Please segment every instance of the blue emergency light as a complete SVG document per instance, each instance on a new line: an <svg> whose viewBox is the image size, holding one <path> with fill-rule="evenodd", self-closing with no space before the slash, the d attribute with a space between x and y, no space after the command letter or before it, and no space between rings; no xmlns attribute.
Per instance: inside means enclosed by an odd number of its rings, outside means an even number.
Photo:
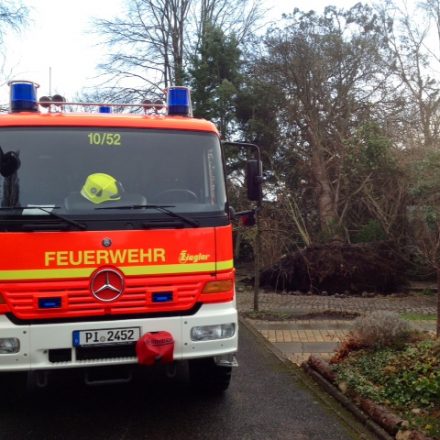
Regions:
<svg viewBox="0 0 440 440"><path fill-rule="evenodd" d="M176 86L168 88L167 102L169 115L176 115L192 117L192 111L190 91L187 87Z"/></svg>
<svg viewBox="0 0 440 440"><path fill-rule="evenodd" d="M166 292L153 292L152 296L152 300L154 303L158 303L169 302L173 300L173 292L169 291L164 291Z"/></svg>
<svg viewBox="0 0 440 440"><path fill-rule="evenodd" d="M36 90L39 86L38 84L30 81L11 81L7 84L10 86L10 111L14 113L15 112L34 112L38 111L38 107L37 94Z"/></svg>
<svg viewBox="0 0 440 440"><path fill-rule="evenodd" d="M112 110L110 106L105 106L103 105L99 107L99 113L105 114L109 114L112 113Z"/></svg>
<svg viewBox="0 0 440 440"><path fill-rule="evenodd" d="M61 297L53 297L51 298L39 298L38 303L39 308L44 309L48 309L61 308L62 302Z"/></svg>

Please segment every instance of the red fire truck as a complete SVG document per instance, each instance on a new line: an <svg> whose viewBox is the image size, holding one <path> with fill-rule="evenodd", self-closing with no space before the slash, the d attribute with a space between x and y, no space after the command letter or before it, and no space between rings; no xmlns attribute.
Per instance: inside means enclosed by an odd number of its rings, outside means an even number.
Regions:
<svg viewBox="0 0 440 440"><path fill-rule="evenodd" d="M237 329L232 242L231 210L226 197L222 148L217 129L211 122L192 118L189 89L174 86L168 90L166 106L143 104L144 114L112 112L111 106L101 106L98 112L70 112L71 105L56 97L37 99L36 83L14 80L10 85L11 100L9 113L0 116L0 373L23 372L31 386L46 386L51 372L74 368L83 371L87 383L98 383L109 378L98 373L107 367L123 367L124 375L135 365L174 364L188 361L190 381L196 386L220 392L228 387L237 349ZM259 159L249 161L248 190L251 199L258 200L261 192L261 167Z"/></svg>

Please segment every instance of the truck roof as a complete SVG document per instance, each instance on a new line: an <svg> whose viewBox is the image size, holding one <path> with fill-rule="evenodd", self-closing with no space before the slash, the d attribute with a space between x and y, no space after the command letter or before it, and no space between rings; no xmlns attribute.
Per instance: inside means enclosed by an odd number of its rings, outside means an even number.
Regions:
<svg viewBox="0 0 440 440"><path fill-rule="evenodd" d="M129 114L110 114L88 113L61 113L63 112L46 113L20 112L22 113L4 114L0 114L0 127L100 127L123 128L136 128L195 131L209 132L218 134L218 130L214 124L205 120L179 116L151 115Z"/></svg>

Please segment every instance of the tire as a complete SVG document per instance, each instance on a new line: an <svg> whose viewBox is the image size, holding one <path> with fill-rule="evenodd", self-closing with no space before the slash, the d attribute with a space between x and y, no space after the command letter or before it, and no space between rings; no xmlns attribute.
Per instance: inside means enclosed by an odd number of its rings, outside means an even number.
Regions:
<svg viewBox="0 0 440 440"><path fill-rule="evenodd" d="M205 358L201 359L189 360L189 372L190 382L193 388L200 392L212 394L220 394L227 390L230 384L232 368L216 365L213 358Z"/></svg>
<svg viewBox="0 0 440 440"><path fill-rule="evenodd" d="M2 397L0 404L0 410L3 405L9 405L10 403L20 399L25 395L26 387L26 374L22 372L10 372L6 373L2 372L0 375L0 386Z"/></svg>

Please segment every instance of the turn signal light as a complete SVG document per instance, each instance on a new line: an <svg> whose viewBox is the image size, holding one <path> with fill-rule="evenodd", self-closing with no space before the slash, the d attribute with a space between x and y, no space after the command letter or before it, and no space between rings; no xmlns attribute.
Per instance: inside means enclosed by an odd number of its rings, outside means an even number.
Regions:
<svg viewBox="0 0 440 440"><path fill-rule="evenodd" d="M202 293L216 293L227 292L233 289L233 281L231 280L221 280L219 281L211 281L207 282L204 288Z"/></svg>

